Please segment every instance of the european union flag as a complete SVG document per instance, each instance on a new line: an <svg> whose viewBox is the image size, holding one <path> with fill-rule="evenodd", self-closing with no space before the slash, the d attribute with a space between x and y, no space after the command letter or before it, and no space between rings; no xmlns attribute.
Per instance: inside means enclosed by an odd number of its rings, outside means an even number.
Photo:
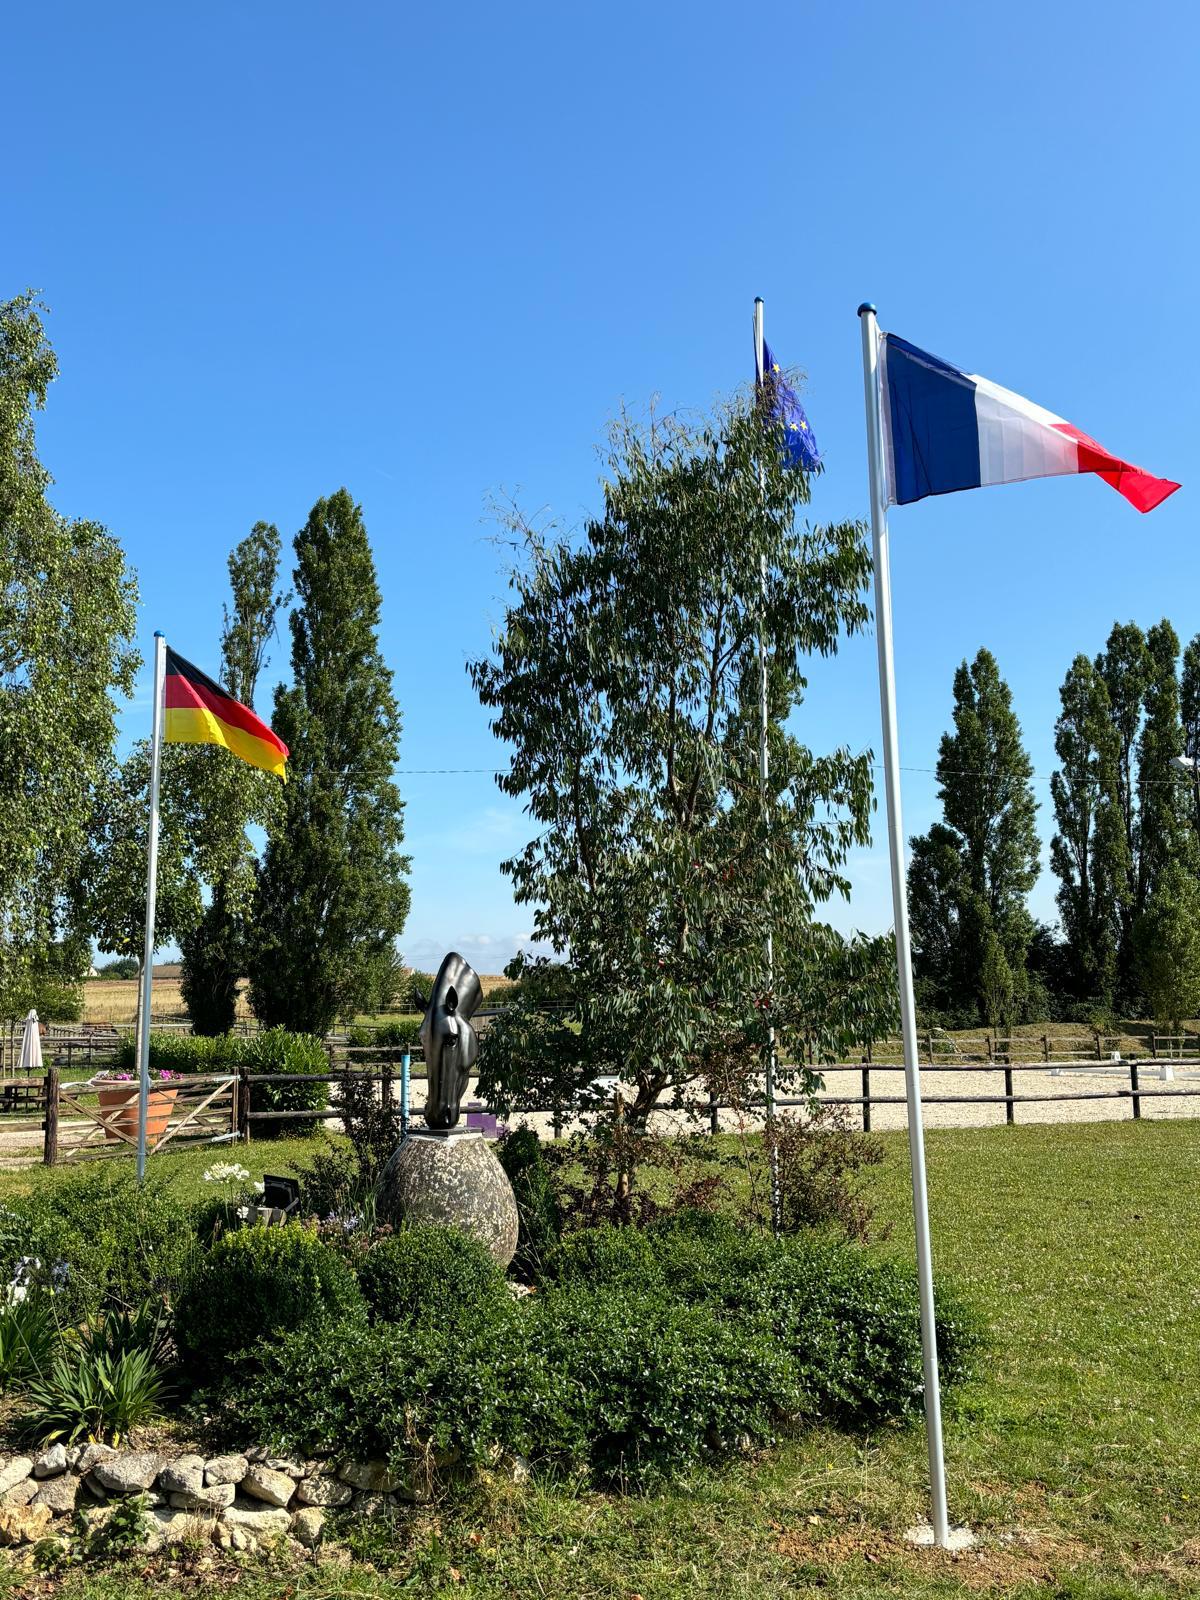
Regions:
<svg viewBox="0 0 1200 1600"><path fill-rule="evenodd" d="M763 373L759 379L760 399L765 415L775 422L782 424L783 432L781 447L785 464L811 472L818 466L821 458L804 409L764 339L763 348Z"/></svg>

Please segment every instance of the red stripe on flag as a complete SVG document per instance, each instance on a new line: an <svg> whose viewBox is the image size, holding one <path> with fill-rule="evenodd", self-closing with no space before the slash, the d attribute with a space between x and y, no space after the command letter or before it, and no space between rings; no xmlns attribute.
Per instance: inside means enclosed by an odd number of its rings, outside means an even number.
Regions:
<svg viewBox="0 0 1200 1600"><path fill-rule="evenodd" d="M1142 469L1113 456L1094 440L1069 423L1057 423L1055 428L1077 442L1079 451L1079 472L1097 474L1142 513L1155 508L1179 488L1181 484L1153 476Z"/></svg>
<svg viewBox="0 0 1200 1600"><path fill-rule="evenodd" d="M210 712L221 721L265 742L286 758L289 753L288 748L269 727L248 708L229 697L216 694L181 674L169 674L165 681L165 705L167 709L203 709Z"/></svg>

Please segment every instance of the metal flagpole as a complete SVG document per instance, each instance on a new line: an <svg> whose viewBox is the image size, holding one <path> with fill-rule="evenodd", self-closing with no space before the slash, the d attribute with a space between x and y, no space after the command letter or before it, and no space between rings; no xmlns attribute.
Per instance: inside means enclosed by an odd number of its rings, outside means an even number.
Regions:
<svg viewBox="0 0 1200 1600"><path fill-rule="evenodd" d="M924 1373L924 1393L934 1538L936 1545L946 1547L949 1533L945 1478L919 1067L904 858L893 646L888 526L884 483L882 426L878 384L879 333L874 305L865 302L858 310L861 324L873 544L876 622L894 922L901 1011Z"/></svg>
<svg viewBox="0 0 1200 1600"><path fill-rule="evenodd" d="M145 1176L149 1087L149 1058L153 954L155 945L156 888L159 834L159 795L164 699L166 647L164 634L155 631L154 685L147 863L147 881L138 1045L139 1077L137 1161L137 1177L140 1184Z"/></svg>
<svg viewBox="0 0 1200 1600"><path fill-rule="evenodd" d="M765 610L767 595L767 559L764 552L760 558L760 584L761 606L759 632L760 699L759 773L761 806L765 825L768 816L769 732L768 677L765 631ZM765 951L768 995L765 1093L768 1122L774 1123L776 1109L776 1039L773 1017L774 960L773 955L773 929L769 923L766 936ZM771 1218L773 1231L778 1233L782 1224L778 1150L773 1135L770 1142L769 1167ZM764 303L761 297L755 297L753 320L757 380L761 388L764 379ZM765 492L765 471L760 465L760 489Z"/></svg>

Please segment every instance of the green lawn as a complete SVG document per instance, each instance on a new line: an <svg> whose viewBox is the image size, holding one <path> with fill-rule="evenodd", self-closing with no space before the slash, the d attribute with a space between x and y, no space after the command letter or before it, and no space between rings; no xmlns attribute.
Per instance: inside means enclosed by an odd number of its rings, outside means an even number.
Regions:
<svg viewBox="0 0 1200 1600"><path fill-rule="evenodd" d="M634 1498L592 1494L573 1485L483 1488L471 1502L421 1512L357 1547L354 1562L321 1561L285 1573L252 1566L236 1577L245 1600L450 1592L471 1600L537 1595L562 1600L740 1600L773 1595L851 1600L1001 1594L1028 1600L1112 1600L1200 1593L1200 1183L1200 1124L1182 1121L932 1132L927 1146L937 1268L983 1312L994 1338L979 1381L949 1407L946 1424L952 1515L980 1531L981 1551L958 1558L908 1550L899 1536L923 1510L924 1439L919 1428L860 1439L824 1430L726 1473L702 1476L668 1494ZM229 1589L229 1575L163 1568L69 1575L63 1592L103 1600L186 1589L215 1599ZM886 1162L868 1175L880 1218L892 1231L873 1248L907 1257L912 1248L905 1142L889 1134ZM307 1146L293 1141L233 1152L255 1173L285 1169ZM181 1181L194 1186L212 1151L160 1158ZM3 1189L53 1176L4 1175Z"/></svg>

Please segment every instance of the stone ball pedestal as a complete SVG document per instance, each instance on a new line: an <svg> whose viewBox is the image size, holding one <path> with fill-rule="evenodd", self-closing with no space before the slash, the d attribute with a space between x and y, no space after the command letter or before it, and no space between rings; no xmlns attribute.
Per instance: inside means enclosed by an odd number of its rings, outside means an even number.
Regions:
<svg viewBox="0 0 1200 1600"><path fill-rule="evenodd" d="M513 1189L491 1146L479 1131L458 1127L447 1131L414 1130L390 1157L381 1178L377 1204L379 1219L396 1225L402 1221L453 1226L485 1243L502 1269L506 1269L516 1252L519 1220Z"/></svg>

